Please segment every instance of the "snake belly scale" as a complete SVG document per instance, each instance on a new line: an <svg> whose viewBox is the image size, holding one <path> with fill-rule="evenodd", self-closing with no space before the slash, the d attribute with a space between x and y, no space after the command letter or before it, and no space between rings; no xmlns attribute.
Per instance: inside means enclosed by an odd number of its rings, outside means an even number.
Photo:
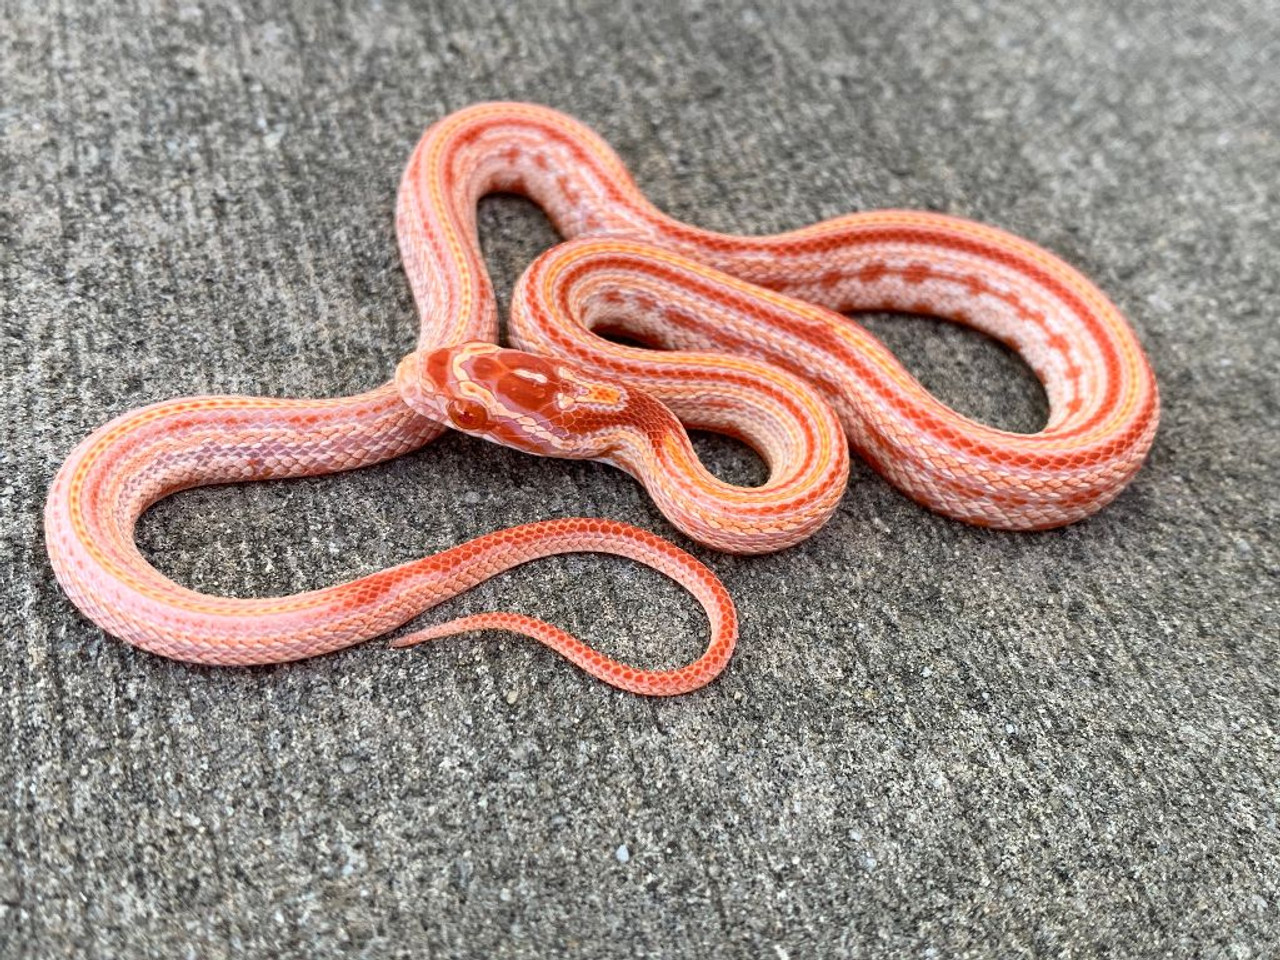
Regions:
<svg viewBox="0 0 1280 960"><path fill-rule="evenodd" d="M555 110L526 104L494 103L459 110L428 128L409 160L398 195L396 225L401 254L421 319L417 349L400 363L393 382L361 395L319 400L210 395L162 402L117 417L77 445L52 481L45 513L46 543L55 574L73 602L106 632L160 655L208 664L274 663L326 653L384 634L431 607L512 566L557 553L587 551L619 554L659 570L688 589L708 613L710 639L702 657L673 671L645 671L611 660L556 627L523 615L486 612L398 638L397 647L476 628L510 630L534 637L609 684L638 693L669 696L702 687L724 669L737 639L737 615L729 594L704 564L653 534L609 520L568 518L518 526L348 583L286 597L237 599L198 594L151 567L134 542L135 521L156 500L191 486L322 474L372 465L419 448L450 427L541 455L601 459L637 476L672 523L701 544L741 554L780 550L814 533L835 510L847 481L850 449L916 502L962 521L1013 530L1043 529L1083 519L1111 501L1137 472L1155 436L1159 404L1154 377L1128 322L1092 282L1046 250L995 228L939 214L905 211L860 212L773 237L716 234L673 220L646 201L615 153L593 131ZM884 310L932 315L972 326L1014 348L1040 377L1050 402L1049 422L1038 434L1012 434L965 419L928 394L877 339L845 313ZM476 203L492 192L515 192L535 201L566 240L535 260L516 286L511 323L514 350L497 346L498 314L476 235ZM692 453L686 426L740 437L759 452L770 471L763 486L740 489L711 476ZM601 335L621 333L656 350L624 345Z"/></svg>

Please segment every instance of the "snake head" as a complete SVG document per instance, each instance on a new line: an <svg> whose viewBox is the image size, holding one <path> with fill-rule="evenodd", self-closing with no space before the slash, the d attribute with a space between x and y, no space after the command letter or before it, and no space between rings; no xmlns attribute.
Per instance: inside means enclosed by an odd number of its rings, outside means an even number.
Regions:
<svg viewBox="0 0 1280 960"><path fill-rule="evenodd" d="M639 408L655 402L618 382L588 374L563 362L477 341L412 353L401 361L395 379L403 401L418 413L462 432L537 455L582 459L608 459L619 426L634 423Z"/></svg>

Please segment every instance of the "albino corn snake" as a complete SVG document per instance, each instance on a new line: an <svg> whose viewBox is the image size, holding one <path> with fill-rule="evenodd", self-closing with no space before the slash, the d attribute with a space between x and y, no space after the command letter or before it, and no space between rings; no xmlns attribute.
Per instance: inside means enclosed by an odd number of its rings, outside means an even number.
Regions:
<svg viewBox="0 0 1280 960"><path fill-rule="evenodd" d="M608 461L639 477L671 522L702 544L742 554L779 550L810 536L833 513L847 483L850 447L911 498L952 518L1005 529L1042 529L1081 520L1112 500L1140 467L1155 435L1159 403L1154 378L1130 326L1105 296L1076 270L1035 245L994 228L934 213L883 211L854 214L768 238L715 234L669 219L644 198L613 151L593 132L560 112L532 105L499 103L473 106L443 118L425 133L409 161L399 192L396 221L401 254L422 320L418 349L400 363L394 382L359 396L319 400L218 396L165 401L117 417L75 447L51 485L44 519L53 571L73 602L108 633L166 657L211 664L271 663L326 653L386 633L434 605L526 560L572 550L618 553L654 567L688 588L708 611L711 638L704 656L679 670L645 672L608 659L557 628L517 614L478 614L399 638L397 646L472 629L507 629L533 636L614 686L648 695L685 693L710 681L728 661L738 634L734 604L706 566L652 534L613 521L563 518L492 533L448 551L323 590L277 598L233 599L200 594L170 581L147 562L133 540L136 519L156 500L188 486L322 474L375 464L420 447L451 427L539 454ZM1039 434L1012 434L965 419L928 394L875 337L842 313L876 309L926 314L967 324L1012 346L1041 378L1050 402L1049 424ZM510 324L514 350L497 348L497 310L476 237L476 202L495 191L525 194L567 239L534 261L516 287ZM762 487L741 489L718 480L698 464L683 426L736 435L760 453L771 473ZM657 350L606 341L599 333L622 334Z"/></svg>

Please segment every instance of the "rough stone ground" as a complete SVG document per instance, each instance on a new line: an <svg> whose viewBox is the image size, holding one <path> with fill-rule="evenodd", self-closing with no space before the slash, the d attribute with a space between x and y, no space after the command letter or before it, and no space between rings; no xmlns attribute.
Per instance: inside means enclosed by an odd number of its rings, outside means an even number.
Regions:
<svg viewBox="0 0 1280 960"><path fill-rule="evenodd" d="M9 653L0 659L0 956L1273 957L1280 949L1277 548L1280 32L1271 3L964 3L926 13L913 4L728 5L293 3L4 4L0 25L0 315L3 319L3 615ZM681 218L726 231L771 232L855 209L896 205L949 211L1005 226L1052 248L1095 278L1134 320L1162 382L1165 419L1148 466L1121 500L1086 524L1040 536L982 532L924 513L860 466L836 519L806 545L749 561L702 552L739 599L745 629L727 674L702 693L665 703L618 694L529 643L486 635L396 655L378 644L276 670L195 670L136 652L85 623L51 580L39 527L44 487L74 442L112 415L155 399L207 391L297 395L347 394L380 382L412 343L416 321L394 248L391 207L400 169L422 128L451 109L497 96L547 102L585 119L615 144L653 199ZM453 435L416 455L354 476L183 493L146 516L139 539L161 569L204 591L242 595L292 592L376 570L509 523L586 512L671 532L634 483L604 466L540 461ZM575 556L512 573L431 615L506 606L546 616L627 657L673 665L700 649L702 621L679 590L621 561ZM1036 429L1044 401L1022 364L980 337L923 320L870 321L929 386L964 412L1013 429ZM531 205L501 197L483 203L482 233L500 291L555 237ZM747 480L759 467L733 443L702 441L710 465Z"/></svg>

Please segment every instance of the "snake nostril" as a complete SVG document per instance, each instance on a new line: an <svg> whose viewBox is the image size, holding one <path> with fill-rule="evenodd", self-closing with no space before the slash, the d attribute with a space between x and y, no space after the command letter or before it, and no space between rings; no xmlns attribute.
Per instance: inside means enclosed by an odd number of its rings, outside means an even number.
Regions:
<svg viewBox="0 0 1280 960"><path fill-rule="evenodd" d="M484 406L477 401L464 399L454 399L448 402L446 411L453 424L458 428L465 431L482 430L489 423L489 416Z"/></svg>

